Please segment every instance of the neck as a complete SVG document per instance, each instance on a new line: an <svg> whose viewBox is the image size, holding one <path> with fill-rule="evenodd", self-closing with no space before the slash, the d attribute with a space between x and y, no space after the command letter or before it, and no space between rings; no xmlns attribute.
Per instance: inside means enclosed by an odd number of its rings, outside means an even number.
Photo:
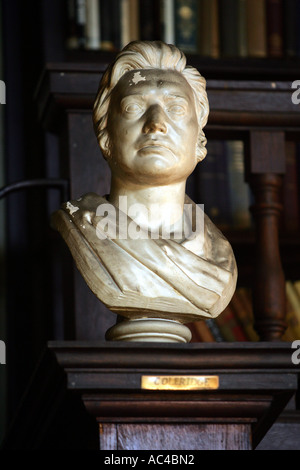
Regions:
<svg viewBox="0 0 300 470"><path fill-rule="evenodd" d="M158 231L169 230L172 226L172 231L177 229L177 225L182 224L182 219L185 195L186 181L165 185L167 186L158 186L152 187L129 184L112 175L111 188L109 199L111 203L125 212L140 226L145 230Z"/></svg>

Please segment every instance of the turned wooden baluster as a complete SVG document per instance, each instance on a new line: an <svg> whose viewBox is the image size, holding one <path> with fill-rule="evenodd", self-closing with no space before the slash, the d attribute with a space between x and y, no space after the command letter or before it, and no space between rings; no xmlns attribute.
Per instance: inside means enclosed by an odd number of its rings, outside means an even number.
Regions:
<svg viewBox="0 0 300 470"><path fill-rule="evenodd" d="M250 184L253 191L255 200L252 210L256 225L256 258L254 274L253 295L253 303L255 323L255 328L261 341L274 341L280 339L286 328L285 319L286 304L285 299L285 279L282 267L279 248L279 238L278 233L280 217L282 210L281 196L282 176L285 171L285 137L283 132L261 131L251 131L250 136Z"/></svg>

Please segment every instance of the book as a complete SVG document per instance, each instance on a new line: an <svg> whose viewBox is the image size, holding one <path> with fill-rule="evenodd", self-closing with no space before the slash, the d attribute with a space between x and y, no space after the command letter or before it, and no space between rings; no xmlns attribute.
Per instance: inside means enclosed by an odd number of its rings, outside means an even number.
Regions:
<svg viewBox="0 0 300 470"><path fill-rule="evenodd" d="M67 30L66 39L66 47L69 49L74 49L78 48L78 35L77 31L76 8L76 0L67 0L66 5L66 32Z"/></svg>
<svg viewBox="0 0 300 470"><path fill-rule="evenodd" d="M252 306L251 295L250 290L241 287L237 289L232 298L231 303L235 316L238 322L241 326L246 336L249 341L258 341L259 339L258 335L254 329L254 319Z"/></svg>
<svg viewBox="0 0 300 470"><path fill-rule="evenodd" d="M286 294L286 315L285 319L286 321L287 327L281 339L284 341L288 341L289 342L293 341L297 339L294 331L294 323L295 323L293 306L292 305L290 301L288 296Z"/></svg>
<svg viewBox="0 0 300 470"><path fill-rule="evenodd" d="M286 294L289 305L288 311L287 313L286 320L294 335L294 339L300 339L300 299L296 289L291 281L286 281Z"/></svg>
<svg viewBox="0 0 300 470"><path fill-rule="evenodd" d="M76 20L76 24L77 44L78 48L85 48L86 44L86 0L76 0L75 9L76 7L76 14L75 16Z"/></svg>
<svg viewBox="0 0 300 470"><path fill-rule="evenodd" d="M135 40L140 40L139 23L139 4L138 0L121 0L121 49L131 42Z"/></svg>
<svg viewBox="0 0 300 470"><path fill-rule="evenodd" d="M219 316L214 319L214 321L219 328L223 337L225 341L233 342L240 341L247 341L247 338L242 328L238 322L234 314L233 308L230 303L225 309Z"/></svg>
<svg viewBox="0 0 300 470"><path fill-rule="evenodd" d="M118 51L121 47L121 5L120 0L111 0L107 1L101 1L100 6L101 30L101 49L105 50Z"/></svg>
<svg viewBox="0 0 300 470"><path fill-rule="evenodd" d="M214 220L220 229L227 229L231 227L233 223L233 218L232 205L230 193L230 178L228 173L229 169L228 160L228 156L226 150L226 142L222 141L214 141L207 146L211 152L212 145L214 146L213 151L215 154L215 188L212 188L215 192L217 212L214 216Z"/></svg>
<svg viewBox="0 0 300 470"><path fill-rule="evenodd" d="M238 2L235 0L219 0L219 21L220 33L221 55L224 57L236 57L239 55L238 38Z"/></svg>
<svg viewBox="0 0 300 470"><path fill-rule="evenodd" d="M191 322L193 323L189 323L185 326L188 326L192 334L192 337L191 342L215 342L215 339L210 329L204 320L200 320L202 321Z"/></svg>
<svg viewBox="0 0 300 470"><path fill-rule="evenodd" d="M175 38L177 47L186 53L198 53L198 28L199 24L198 11L199 4L197 0L175 0Z"/></svg>
<svg viewBox="0 0 300 470"><path fill-rule="evenodd" d="M237 14L238 18L237 17L238 25L237 32L238 40L237 38L238 44L238 57L247 57L248 53L247 40L247 31L246 8L246 0L238 0L238 10Z"/></svg>
<svg viewBox="0 0 300 470"><path fill-rule="evenodd" d="M227 156L225 152L225 141L211 140L207 144L207 155L203 161L199 163L195 174L198 180L196 186L197 195L196 196L196 202L200 204L204 204L204 211L213 222L224 227L231 224L231 211L229 194Z"/></svg>
<svg viewBox="0 0 300 470"><path fill-rule="evenodd" d="M299 18L298 13L298 8L299 0L284 0L283 5L283 34L284 54L288 57L295 57L297 54L297 44L298 26Z"/></svg>
<svg viewBox="0 0 300 470"><path fill-rule="evenodd" d="M247 49L249 57L267 57L267 42L266 19L266 5L265 0L246 0L246 15L247 37Z"/></svg>
<svg viewBox="0 0 300 470"><path fill-rule="evenodd" d="M232 215L232 226L236 228L241 228L245 229L251 227L252 220L249 208L250 204L251 204L250 189L244 178L245 173L244 158L244 146L243 141L225 141L227 156L229 185L230 203Z"/></svg>
<svg viewBox="0 0 300 470"><path fill-rule="evenodd" d="M161 40L161 30L160 9L160 5L159 0L139 0L139 14L140 32L140 36L141 40Z"/></svg>
<svg viewBox="0 0 300 470"><path fill-rule="evenodd" d="M217 0L201 0L199 8L199 25L200 33L198 39L199 43L198 47L200 55L216 58L220 58L220 45L219 22L219 8Z"/></svg>
<svg viewBox="0 0 300 470"><path fill-rule="evenodd" d="M212 334L216 342L223 342L224 340L224 338L219 327L216 322L215 319L212 318L210 319L205 320L205 322Z"/></svg>
<svg viewBox="0 0 300 470"><path fill-rule="evenodd" d="M298 298L300 298L300 280L298 280L294 282L294 286L296 291L298 295Z"/></svg>
<svg viewBox="0 0 300 470"><path fill-rule="evenodd" d="M296 45L297 57L300 57L300 33L298 25L299 24L300 10L300 1L298 0L297 0L296 5L296 10L297 8L296 15L297 20L296 27L297 31L296 36Z"/></svg>
<svg viewBox="0 0 300 470"><path fill-rule="evenodd" d="M161 0L161 8L160 12L161 26L161 37L164 42L168 44L175 44L176 41L175 36L175 19L174 4L174 0Z"/></svg>
<svg viewBox="0 0 300 470"><path fill-rule="evenodd" d="M266 0L266 8L267 30L267 53L269 57L283 57L283 11L282 0Z"/></svg>
<svg viewBox="0 0 300 470"><path fill-rule="evenodd" d="M285 231L296 231L300 229L300 215L299 192L299 179L297 159L297 144L292 141L285 141L286 159L286 171L283 180L282 197L283 203L282 224Z"/></svg>
<svg viewBox="0 0 300 470"><path fill-rule="evenodd" d="M86 11L85 34L86 38L85 45L86 48L96 50L100 49L101 43L100 20L100 7L99 0L86 0Z"/></svg>

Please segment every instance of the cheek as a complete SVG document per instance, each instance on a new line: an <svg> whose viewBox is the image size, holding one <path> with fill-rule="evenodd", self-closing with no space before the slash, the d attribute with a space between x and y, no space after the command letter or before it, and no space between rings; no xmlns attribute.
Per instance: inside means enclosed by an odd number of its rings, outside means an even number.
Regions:
<svg viewBox="0 0 300 470"><path fill-rule="evenodd" d="M197 141L198 135L198 124L196 116L195 118L190 119L189 123L188 124L189 133L190 137Z"/></svg>
<svg viewBox="0 0 300 470"><path fill-rule="evenodd" d="M120 142L121 140L123 144L124 143L129 144L135 140L137 133L137 124L131 121L125 120L123 120L118 123L118 132L116 136L116 139Z"/></svg>

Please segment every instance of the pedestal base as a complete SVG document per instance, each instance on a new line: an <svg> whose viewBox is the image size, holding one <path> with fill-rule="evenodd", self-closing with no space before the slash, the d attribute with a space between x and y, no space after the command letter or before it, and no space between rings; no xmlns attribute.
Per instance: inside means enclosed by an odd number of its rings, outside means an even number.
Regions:
<svg viewBox="0 0 300 470"><path fill-rule="evenodd" d="M297 390L299 367L291 362L291 343L201 343L179 344L111 342L75 342L51 342L37 369L3 445L4 450L28 449L35 450L172 450L238 450L255 448ZM218 376L218 387L211 389L205 381L199 381L206 386L199 389L182 389L182 382L187 384L196 377ZM154 376L156 385L163 385L172 379L173 390L164 388L150 389L146 387L143 378Z"/></svg>
<svg viewBox="0 0 300 470"><path fill-rule="evenodd" d="M140 318L142 319L124 320L118 323L109 329L106 334L106 339L110 341L158 342L177 343L188 343L191 339L191 333L189 328L177 321L157 318Z"/></svg>
<svg viewBox="0 0 300 470"><path fill-rule="evenodd" d="M140 423L136 424L128 423L124 424L108 423L99 423L99 438L100 450L146 450L150 449L155 451L160 450L173 450L177 451L190 450L251 450L251 423L198 423L194 424L188 423L181 424L167 423L164 422L159 424Z"/></svg>

